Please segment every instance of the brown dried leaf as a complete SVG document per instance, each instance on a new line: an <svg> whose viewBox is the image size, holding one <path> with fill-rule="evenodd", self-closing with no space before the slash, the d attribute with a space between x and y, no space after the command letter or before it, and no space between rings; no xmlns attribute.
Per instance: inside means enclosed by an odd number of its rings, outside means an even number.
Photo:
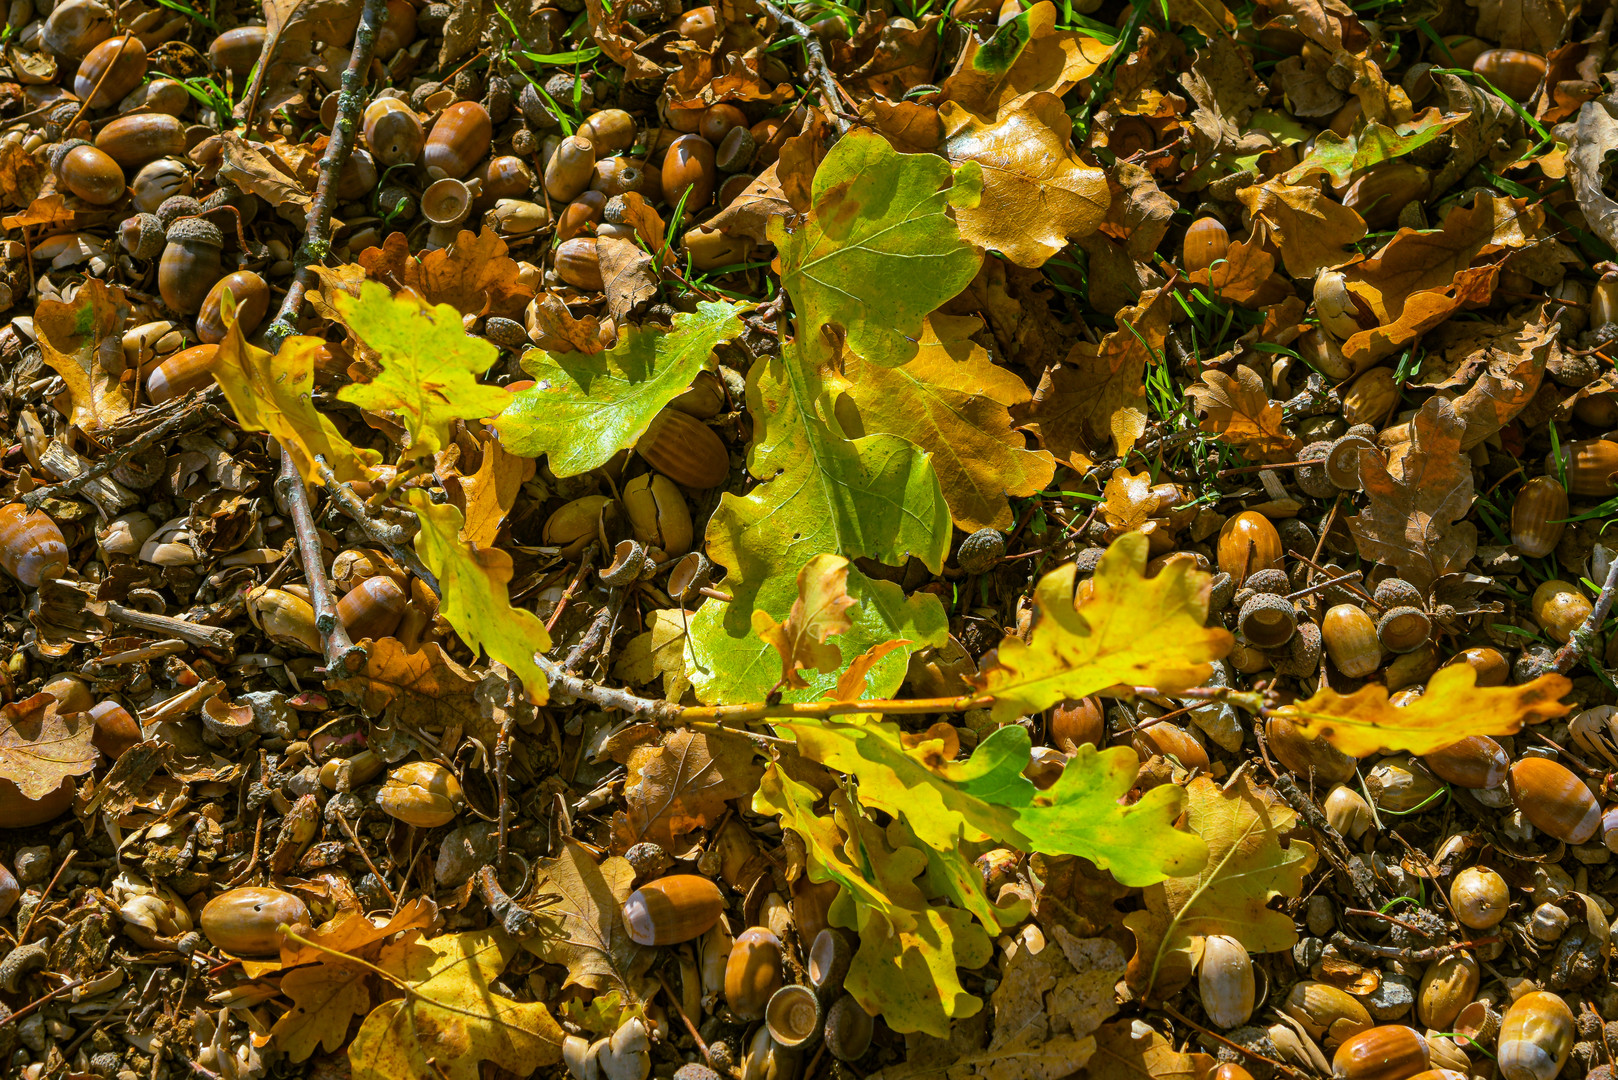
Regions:
<svg viewBox="0 0 1618 1080"><path fill-rule="evenodd" d="M1050 0L1042 0L1003 25L987 43L969 35L955 68L943 85L944 96L986 120L993 118L1002 106L1040 90L1059 97L1097 71L1114 48L1081 33L1056 30L1058 10Z"/></svg>
<svg viewBox="0 0 1618 1080"><path fill-rule="evenodd" d="M130 400L119 380L125 366L122 337L132 309L121 291L90 277L69 304L55 300L39 302L35 312L35 324L44 361L63 378L72 401L71 422L86 431L114 423L130 412Z"/></svg>
<svg viewBox="0 0 1618 1080"><path fill-rule="evenodd" d="M1293 285L1277 273L1275 256L1264 246L1252 238L1231 243L1225 257L1209 268L1188 274L1185 278L1190 284L1200 286L1216 299L1255 309L1272 306L1295 294Z"/></svg>
<svg viewBox="0 0 1618 1080"><path fill-rule="evenodd" d="M481 711L471 693L481 681L450 658L436 642L427 642L417 651L408 653L396 638L383 638L373 641L368 650L365 668L358 674L327 684L358 699L369 717L385 716L390 724L441 730L454 726L469 728L481 721Z"/></svg>
<svg viewBox="0 0 1618 1080"><path fill-rule="evenodd" d="M616 813L613 819L613 847L621 851L641 841L655 841L676 854L690 847L689 833L712 826L724 811L729 800L752 794L763 774L763 769L754 763L752 745L746 738L731 736L709 736L683 729L670 733L661 747L640 747L631 753L624 789L627 811Z"/></svg>
<svg viewBox="0 0 1618 1080"><path fill-rule="evenodd" d="M1353 256L1347 247L1367 235L1366 225L1358 214L1332 199L1315 186L1289 186L1277 178L1237 192L1237 197L1247 208L1253 220L1255 241L1264 238L1278 247L1287 272L1297 279L1311 277L1323 269L1342 264Z"/></svg>
<svg viewBox="0 0 1618 1080"><path fill-rule="evenodd" d="M1468 28L1468 32L1496 43L1500 47L1546 54L1562 41L1571 17L1578 5L1571 8L1560 0L1467 0L1468 5L1476 9L1475 22Z"/></svg>
<svg viewBox="0 0 1618 1080"><path fill-rule="evenodd" d="M304 188L290 170L278 167L279 158L267 157L256 144L251 144L234 132L227 131L220 134L221 157L217 175L222 176L242 190L260 196L273 206L292 205L307 213L312 203L312 193ZM340 227L341 222L334 222L333 229Z"/></svg>
<svg viewBox="0 0 1618 1080"><path fill-rule="evenodd" d="M1362 558L1394 566L1405 579L1423 591L1440 575L1461 570L1476 551L1476 527L1464 520L1470 508L1474 488L1470 458L1461 452L1462 420L1445 401L1435 396L1426 402L1413 421L1411 447L1391 472L1381 453L1362 451L1358 473L1371 504L1348 522Z"/></svg>
<svg viewBox="0 0 1618 1080"><path fill-rule="evenodd" d="M28 206L38 197L51 173L43 149L37 157L18 142L0 145L0 205L22 207Z"/></svg>
<svg viewBox="0 0 1618 1080"><path fill-rule="evenodd" d="M657 294L657 276L652 256L631 240L613 237L597 238L596 247L609 314L618 325L628 325L633 310Z"/></svg>
<svg viewBox="0 0 1618 1080"><path fill-rule="evenodd" d="M610 855L598 865L586 847L569 838L558 856L539 860L537 892L554 894L560 898L532 912L543 928L538 936L523 941L524 948L547 962L566 966L569 974L563 986L579 985L598 992L618 988L628 999L638 999L638 980L649 968L655 953L633 942L622 919L622 906L632 891L635 870L625 859Z"/></svg>
<svg viewBox="0 0 1618 1080"><path fill-rule="evenodd" d="M1062 249L1068 239L1094 232L1105 216L1111 199L1103 171L1081 161L1071 143L1071 122L1058 96L1037 92L1002 108L992 124L985 124L955 102L945 102L940 111L948 137L943 150L951 162L977 161L982 168L983 192L978 205L955 210L963 239L982 247L999 251L1021 266L1036 268Z"/></svg>
<svg viewBox="0 0 1618 1080"><path fill-rule="evenodd" d="M1244 365L1237 365L1235 378L1221 371L1210 369L1203 372L1204 385L1191 386L1186 392L1203 412L1202 428L1241 448L1255 462L1290 461L1297 447L1297 439L1284 429L1282 405L1270 400L1258 373Z"/></svg>
<svg viewBox="0 0 1618 1080"><path fill-rule="evenodd" d="M1449 322L1438 328L1425 342L1429 355L1422 368L1422 384L1437 388L1468 387L1450 405L1466 426L1459 449L1466 452L1504 427L1531 402L1539 390L1552 349L1558 349L1559 328L1540 311L1534 323L1519 319L1504 325L1482 322Z"/></svg>
<svg viewBox="0 0 1618 1080"><path fill-rule="evenodd" d="M57 698L49 694L39 693L20 701L0 706L0 778L14 783L28 800L39 800L59 789L69 778L90 772L99 756L91 741L95 728L87 714L59 715Z"/></svg>
<svg viewBox="0 0 1618 1080"><path fill-rule="evenodd" d="M797 594L785 622L777 623L765 610L757 609L752 612L752 626L756 635L776 650L782 662L782 675L779 686L806 689L808 685L799 671L805 669L827 672L836 670L842 659L841 648L827 639L845 632L853 626L848 611L859 603L847 593L848 560L838 555L822 554L809 559L797 576Z"/></svg>
<svg viewBox="0 0 1618 1080"><path fill-rule="evenodd" d="M359 254L358 261L368 277L387 285L394 290L411 289L430 304L449 304L464 314L496 315L519 320L534 292L517 281L518 263L509 257L506 243L487 226L477 235L463 229L448 247L426 253L418 259L409 254L409 244L402 233L391 233L380 248L371 248Z"/></svg>
<svg viewBox="0 0 1618 1080"><path fill-rule="evenodd" d="M262 94L272 97L271 106L276 107L301 99L302 94L289 94L288 90L310 53L310 42L315 37L341 39L336 27L357 25L363 0L264 0L263 9L267 34L255 75L235 110L237 119L252 117ZM247 72L234 73L245 77Z"/></svg>
<svg viewBox="0 0 1618 1080"><path fill-rule="evenodd" d="M65 204L64 197L60 194L50 194L33 200L22 213L0 218L0 227L7 229L19 229L33 225L48 227L59 225L71 225L75 219L75 212Z"/></svg>
<svg viewBox="0 0 1618 1080"><path fill-rule="evenodd" d="M1096 1049L1089 1063L1086 1080L1190 1080L1199 1073L1196 1067L1196 1058L1203 1056L1177 1052L1168 1039L1149 1026L1126 1019L1106 1025L1096 1033Z"/></svg>
<svg viewBox="0 0 1618 1080"><path fill-rule="evenodd" d="M768 243L767 229L769 221L775 217L783 217L793 213L793 208L787 198L777 174L779 163L773 163L761 172L733 201L703 224L733 237L745 237L759 244Z"/></svg>
<svg viewBox="0 0 1618 1080"><path fill-rule="evenodd" d="M1037 432L1047 448L1060 459L1073 459L1074 455L1103 452L1110 441L1119 455L1126 454L1145 429L1144 376L1146 364L1160 361L1167 332L1171 302L1167 290L1155 290L1142 296L1139 303L1118 313L1119 328L1105 336L1099 346L1080 341L1073 346L1064 362L1047 368L1030 404L1013 409L1014 419Z"/></svg>
<svg viewBox="0 0 1618 1080"><path fill-rule="evenodd" d="M603 0L586 0L585 6L588 13L588 32L608 58L624 68L623 76L626 83L661 78L664 73L660 66L635 51L634 42L622 33L627 17L626 5L608 3Z"/></svg>
<svg viewBox="0 0 1618 1080"><path fill-rule="evenodd" d="M593 355L606 351L608 345L599 319L592 315L575 318L560 297L549 291L538 295L529 305L527 327L531 338L538 347L549 352L558 353L579 352L585 355Z"/></svg>

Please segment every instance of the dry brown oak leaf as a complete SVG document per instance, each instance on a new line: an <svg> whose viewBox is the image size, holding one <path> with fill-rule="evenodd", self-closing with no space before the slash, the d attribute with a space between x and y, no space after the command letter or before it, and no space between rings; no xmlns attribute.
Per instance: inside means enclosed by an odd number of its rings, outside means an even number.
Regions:
<svg viewBox="0 0 1618 1080"><path fill-rule="evenodd" d="M95 727L87 714L60 715L57 711L58 701L53 695L41 693L0 708L0 778L16 785L27 800L38 801L58 790L73 777L87 773L94 767L98 754L91 742Z"/></svg>
<svg viewBox="0 0 1618 1080"><path fill-rule="evenodd" d="M557 857L539 860L537 893L546 895L548 902L533 911L542 928L539 934L522 942L526 949L546 962L563 965L569 970L564 986L579 985L598 992L617 989L630 1001L637 997L636 988L656 954L631 940L620 909L633 890L634 869L626 859L612 855L597 863L588 850L570 839Z"/></svg>
<svg viewBox="0 0 1618 1080"><path fill-rule="evenodd" d="M613 849L622 851L641 841L655 841L676 855L691 847L690 833L714 825L730 800L752 794L763 775L763 769L753 762L752 744L742 737L712 737L685 729L672 732L661 746L642 746L632 750L627 762L628 775L623 789L628 811L613 815Z"/></svg>
<svg viewBox="0 0 1618 1080"><path fill-rule="evenodd" d="M1217 370L1206 370L1202 376L1205 385L1192 386L1185 391L1205 414L1201 422L1202 429L1218 435L1225 441L1239 448L1256 462L1290 461L1297 447L1297 439L1284 429L1282 405L1270 400L1258 373L1244 365L1237 365L1234 377Z"/></svg>
<svg viewBox="0 0 1618 1080"><path fill-rule="evenodd" d="M1559 327L1542 306L1533 322L1517 319L1505 324L1454 321L1444 324L1423 340L1429 356L1422 368L1422 384L1438 390L1466 388L1451 404L1465 426L1459 449L1466 452L1500 430L1528 406L1540 389L1548 361L1561 352Z"/></svg>
<svg viewBox="0 0 1618 1080"><path fill-rule="evenodd" d="M1434 396L1425 403L1412 422L1412 438L1408 451L1392 466L1379 451L1361 451L1358 474L1371 505L1347 522L1362 558L1395 566L1400 576L1424 592L1438 576L1461 570L1477 551L1476 526L1465 520L1473 496L1472 461L1460 451L1464 424L1445 400Z"/></svg>

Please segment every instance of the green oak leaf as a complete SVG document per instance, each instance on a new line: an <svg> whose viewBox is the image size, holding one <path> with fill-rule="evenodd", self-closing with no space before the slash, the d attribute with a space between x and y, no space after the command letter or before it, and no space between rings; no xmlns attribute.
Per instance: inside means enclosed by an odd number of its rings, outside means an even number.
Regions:
<svg viewBox="0 0 1618 1080"><path fill-rule="evenodd" d="M879 134L857 129L838 141L819 166L812 181L812 209L803 226L789 232L783 218L772 218L768 234L779 250L782 281L797 314L799 339L818 347L823 327L833 323L844 328L848 348L868 362L893 366L914 356L924 318L972 282L983 255L960 238L958 227L946 212L951 207L975 205L981 193L981 168L970 162L953 173L948 162L932 154L900 154Z"/></svg>
<svg viewBox="0 0 1618 1080"><path fill-rule="evenodd" d="M778 731L795 736L800 754L857 778L859 797L864 804L904 819L923 843L941 851L954 852L962 841L983 841L1049 855L1079 855L1112 872L1122 884L1140 886L1195 872L1207 858L1202 840L1173 826L1182 809L1183 792L1173 785L1160 785L1127 807L1120 802L1135 783L1139 760L1131 749L1080 747L1053 786L1041 793L1023 773L1031 750L1031 738L1021 725L1006 725L985 738L967 761L942 760L942 744L934 739L906 748L895 724L790 719L772 722Z"/></svg>
<svg viewBox="0 0 1618 1080"><path fill-rule="evenodd" d="M573 476L601 466L617 452L630 447L644 434L653 416L688 387L694 377L708 366L714 346L743 332L739 316L749 305L725 302L699 302L696 312L675 315L672 330L652 325L627 327L612 350L593 355L529 350L522 358L523 369L537 381L534 387L518 392L493 423L508 451L528 458L547 454L551 471L558 477Z"/></svg>
<svg viewBox="0 0 1618 1080"><path fill-rule="evenodd" d="M1320 132L1306 157L1284 175L1285 183L1296 185L1304 183L1312 177L1325 174L1336 184L1347 184L1354 174L1405 155L1436 139L1467 118L1464 113L1445 118L1438 108L1434 107L1392 128L1372 121L1345 137L1329 130Z"/></svg>
<svg viewBox="0 0 1618 1080"><path fill-rule="evenodd" d="M488 370L498 356L498 349L489 342L465 333L460 312L446 304L431 306L408 292L395 296L381 283L363 282L359 298L337 291L332 298L347 325L364 344L378 353L381 371L371 382L351 384L339 390L338 399L370 411L395 413L411 433L410 458L430 457L443 448L452 420L477 420L497 414L510 402L510 394L500 387L478 383L477 376Z"/></svg>

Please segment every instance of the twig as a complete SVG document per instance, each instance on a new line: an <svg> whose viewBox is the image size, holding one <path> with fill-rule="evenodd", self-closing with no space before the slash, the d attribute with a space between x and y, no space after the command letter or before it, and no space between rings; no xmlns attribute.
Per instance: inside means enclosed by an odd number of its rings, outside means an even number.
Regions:
<svg viewBox="0 0 1618 1080"><path fill-rule="evenodd" d="M1170 1005L1165 1002L1160 1005L1161 1009L1172 1017L1201 1034L1253 1060L1262 1062L1294 1080L1303 1080L1304 1074L1298 1070L1279 1061L1269 1058L1204 1027L1192 1021Z"/></svg>
<svg viewBox="0 0 1618 1080"><path fill-rule="evenodd" d="M223 394L215 386L205 392L194 392L188 400L195 403L194 407L190 404L122 445L95 464L68 480L51 486L37 488L23 495L21 501L31 510L36 510L49 498L67 499L75 496L88 485L110 473L130 458L201 419L205 421L211 418L214 404Z"/></svg>
<svg viewBox="0 0 1618 1080"><path fill-rule="evenodd" d="M801 39L807 58L807 65L819 84L824 104L840 135L848 132L850 124L839 112L840 95L819 40L807 25L769 0L759 0L759 6L782 27L790 31Z"/></svg>
<svg viewBox="0 0 1618 1080"><path fill-rule="evenodd" d="M611 628L616 622L624 601L626 589L616 588L611 591L608 602L597 612L582 638L568 654L563 665L568 671L577 671L588 658L604 645L610 634Z"/></svg>
<svg viewBox="0 0 1618 1080"><path fill-rule="evenodd" d="M290 455L282 447L280 473L274 484L292 519L300 558L315 614L316 629L320 633L326 667L329 673L341 675L358 670L364 659L365 652L351 641L337 614L335 593L325 571L322 547L309 504L305 483Z"/></svg>
<svg viewBox="0 0 1618 1080"><path fill-rule="evenodd" d="M45 887L38 900L30 911L28 920L18 935L17 939L19 943L26 943L38 914L44 907L45 899L49 896L60 877L69 867L78 853L76 849L72 849L65 857Z"/></svg>
<svg viewBox="0 0 1618 1080"><path fill-rule="evenodd" d="M1565 675L1583 657L1596 651L1600 644L1598 633L1611 610L1618 587L1618 558L1611 565L1592 610L1580 626L1573 632L1568 641L1554 655L1549 670Z"/></svg>
<svg viewBox="0 0 1618 1080"><path fill-rule="evenodd" d="M92 607L92 611L103 614L110 620L142 630L180 639L195 646L218 649L229 649L235 640L237 634L225 628L201 625L173 617L131 609L112 601L105 601Z"/></svg>
<svg viewBox="0 0 1618 1080"><path fill-rule="evenodd" d="M1362 577L1362 571L1354 570L1338 577L1316 583L1281 598L1285 600L1295 600L1332 586L1359 581Z"/></svg>
<svg viewBox="0 0 1618 1080"><path fill-rule="evenodd" d="M584 579L592 567L599 548L598 542L592 541L583 550L578 570L560 598L555 608L545 624L547 634L553 632L563 613L570 602L577 594Z"/></svg>
<svg viewBox="0 0 1618 1080"><path fill-rule="evenodd" d="M59 996L83 985L85 980L77 979L48 992L40 998L8 1015L4 1020L0 1020L0 1027L9 1024L14 1024L27 1015Z"/></svg>
<svg viewBox="0 0 1618 1080"><path fill-rule="evenodd" d="M1456 952L1500 941L1499 935L1474 941L1464 941L1415 950L1394 946L1377 945L1352 939L1340 932L1335 932L1330 939L1330 943L1338 948L1384 959L1400 960L1412 963L1425 963Z"/></svg>
<svg viewBox="0 0 1618 1080"><path fill-rule="evenodd" d="M297 318L306 292L316 279L311 267L322 262L330 252L330 230L331 208L336 179L345 166L355 142L355 134L363 104L364 77L370 65L378 29L385 15L385 0L365 0L348 66L342 74L337 118L329 144L319 164L317 184L308 211L305 237L294 259L298 269L276 318L266 331L266 341L273 352L285 338L295 332Z"/></svg>
<svg viewBox="0 0 1618 1080"><path fill-rule="evenodd" d="M356 850L372 874L376 879L390 903L396 906L399 902L388 885L384 876L374 863L364 848L351 825L341 813L334 813L333 815L342 829L354 845Z"/></svg>
<svg viewBox="0 0 1618 1080"><path fill-rule="evenodd" d="M384 547L401 566L422 580L436 596L441 592L436 576L426 568L409 544L413 534L404 526L394 525L381 521L369 513L364 504L346 483L339 481L323 456L316 455L317 470L339 508L362 529L370 540Z"/></svg>

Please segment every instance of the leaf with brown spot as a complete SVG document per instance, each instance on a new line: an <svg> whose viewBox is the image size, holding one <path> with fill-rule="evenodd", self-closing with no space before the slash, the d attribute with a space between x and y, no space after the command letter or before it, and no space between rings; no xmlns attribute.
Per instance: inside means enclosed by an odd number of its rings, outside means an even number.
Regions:
<svg viewBox="0 0 1618 1080"><path fill-rule="evenodd" d="M1443 574L1461 570L1476 551L1476 526L1463 520L1472 506L1473 482L1470 457L1460 451L1463 422L1443 399L1433 396L1423 406L1413 421L1411 447L1391 471L1380 452L1361 452L1359 474L1370 505L1347 523L1363 558L1396 567L1400 576L1423 591Z"/></svg>
<svg viewBox="0 0 1618 1080"><path fill-rule="evenodd" d="M408 653L396 638L380 638L371 643L363 671L328 685L356 697L370 717L385 717L390 724L441 730L454 726L469 727L481 720L480 708L471 695L481 681L449 657L437 642L425 642L418 651Z"/></svg>
<svg viewBox="0 0 1618 1080"><path fill-rule="evenodd" d="M1311 277L1323 269L1342 264L1354 256L1349 246L1365 236L1368 228L1358 214L1332 199L1316 187L1287 185L1277 178L1237 192L1237 196L1253 218L1255 239L1263 237L1278 247L1287 272L1297 279Z"/></svg>
<svg viewBox="0 0 1618 1080"><path fill-rule="evenodd" d="M1003 107L991 124L985 124L960 105L946 101L940 111L947 134L943 152L955 164L976 160L983 169L983 195L975 207L957 207L956 216L963 239L987 249L998 250L1020 266L1038 267L1062 249L1069 239L1093 232L1105 217L1111 199L1103 171L1081 161L1071 143L1071 122L1058 96L1037 92Z"/></svg>
<svg viewBox="0 0 1618 1080"><path fill-rule="evenodd" d="M44 361L63 378L72 401L70 421L86 432L111 424L131 412L130 400L119 379L125 367L122 336L132 311L122 292L90 277L69 304L55 299L40 302L34 312L35 327Z"/></svg>
<svg viewBox="0 0 1618 1080"><path fill-rule="evenodd" d="M40 693L0 707L0 778L15 784L30 802L41 799L57 790L72 777L86 774L94 767L98 754L91 741L95 728L87 714L62 715L57 712L58 700L50 694Z"/></svg>
<svg viewBox="0 0 1618 1080"><path fill-rule="evenodd" d="M622 907L632 891L636 871L620 856L608 856L598 863L587 848L570 838L556 857L539 859L535 894L550 893L557 898L532 910L542 929L538 935L523 942L524 948L546 962L562 965L569 970L563 987L576 985L599 992L617 989L630 999L636 999L638 983L656 957L654 950L641 947L631 939L622 916Z"/></svg>
<svg viewBox="0 0 1618 1080"><path fill-rule="evenodd" d="M1221 371L1210 369L1203 372L1203 385L1189 387L1185 393L1195 400L1199 409L1205 414L1201 422L1203 429L1242 449L1253 460L1263 462L1291 460L1298 440L1284 429L1282 405L1270 400L1259 374L1245 365L1237 365L1235 378Z"/></svg>
<svg viewBox="0 0 1618 1080"><path fill-rule="evenodd" d="M624 791L628 811L616 813L613 819L613 848L620 851L642 841L655 841L676 854L690 848L692 831L713 826L730 800L752 794L764 770L754 763L752 744L742 736L712 736L683 729L671 732L661 747L637 747L629 756Z"/></svg>
<svg viewBox="0 0 1618 1080"><path fill-rule="evenodd" d="M1073 346L1065 362L1048 367L1030 403L1013 410L1014 419L1036 431L1046 447L1060 459L1072 460L1075 455L1103 453L1111 442L1119 455L1126 454L1145 429L1144 373L1147 363L1159 362L1168 328L1170 301L1167 290L1155 290L1143 296L1138 304L1118 312L1119 328L1107 334L1098 346L1082 341Z"/></svg>

